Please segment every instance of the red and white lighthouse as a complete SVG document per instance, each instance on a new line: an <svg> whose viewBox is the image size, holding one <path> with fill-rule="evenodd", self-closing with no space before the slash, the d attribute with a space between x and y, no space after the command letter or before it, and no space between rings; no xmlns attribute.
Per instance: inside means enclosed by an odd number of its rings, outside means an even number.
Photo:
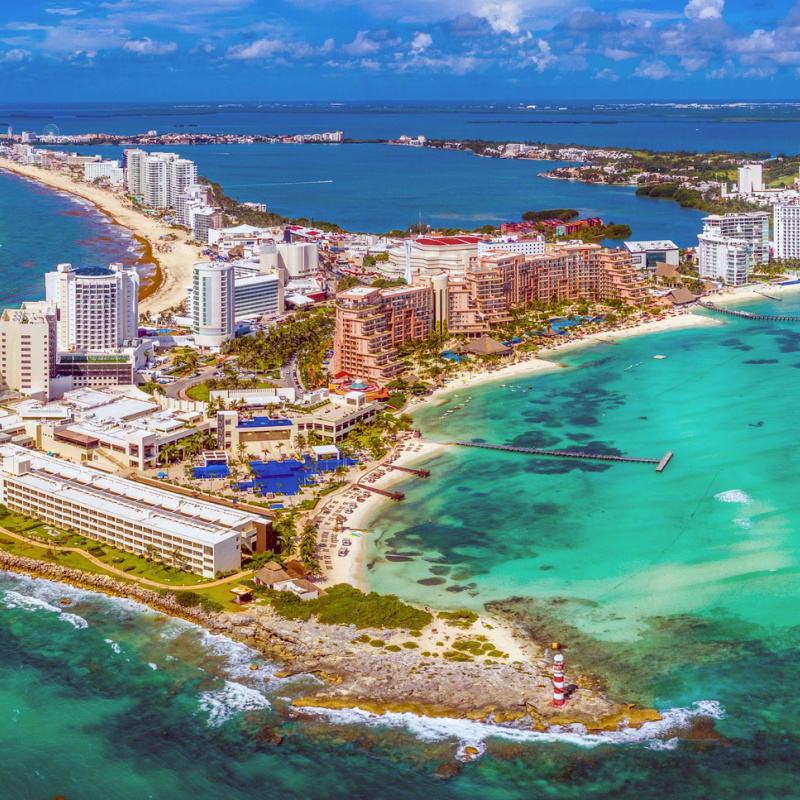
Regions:
<svg viewBox="0 0 800 800"><path fill-rule="evenodd" d="M560 653L556 653L553 662L553 698L551 705L559 708L565 704L564 665L564 656Z"/></svg>

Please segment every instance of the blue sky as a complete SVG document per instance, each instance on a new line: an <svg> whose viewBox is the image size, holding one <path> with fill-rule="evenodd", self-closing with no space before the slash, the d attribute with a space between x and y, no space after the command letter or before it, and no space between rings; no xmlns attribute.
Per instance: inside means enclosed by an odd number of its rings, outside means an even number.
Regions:
<svg viewBox="0 0 800 800"><path fill-rule="evenodd" d="M800 99L800 1L774 0L454 0L83 0L0 0L0 100L8 102L211 99L318 100L397 99L477 101L499 99Z"/></svg>

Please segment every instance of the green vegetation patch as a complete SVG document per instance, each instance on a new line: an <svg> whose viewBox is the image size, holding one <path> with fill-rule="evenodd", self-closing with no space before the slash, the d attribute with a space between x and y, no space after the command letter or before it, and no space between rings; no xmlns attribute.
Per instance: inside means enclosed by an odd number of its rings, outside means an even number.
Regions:
<svg viewBox="0 0 800 800"><path fill-rule="evenodd" d="M475 656L481 656L495 649L493 644L488 642L481 642L473 640L467 640L465 641L458 641L452 644L453 649L464 652L467 652Z"/></svg>
<svg viewBox="0 0 800 800"><path fill-rule="evenodd" d="M446 651L442 654L445 659L456 662L471 662L474 660L473 657L463 652L450 650L452 651Z"/></svg>
<svg viewBox="0 0 800 800"><path fill-rule="evenodd" d="M372 627L381 629L408 628L418 629L427 626L432 620L431 614L401 602L395 595L380 595L374 592L367 594L346 584L338 584L326 590L326 595L313 600L303 601L290 592L279 592L256 586L255 593L268 599L275 611L288 619L307 620L314 616L323 624L354 625L360 629Z"/></svg>
<svg viewBox="0 0 800 800"><path fill-rule="evenodd" d="M449 626L468 628L478 620L478 613L464 609L449 612L438 612L438 618L446 621Z"/></svg>

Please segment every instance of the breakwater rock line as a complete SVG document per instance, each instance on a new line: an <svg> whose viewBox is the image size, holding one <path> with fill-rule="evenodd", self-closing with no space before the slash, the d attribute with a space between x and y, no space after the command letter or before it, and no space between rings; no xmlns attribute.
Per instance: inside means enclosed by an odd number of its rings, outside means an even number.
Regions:
<svg viewBox="0 0 800 800"><path fill-rule="evenodd" d="M624 725L634 727L661 719L657 711L613 703L589 685L589 679L567 673L567 682L572 684L568 704L562 708L551 707L552 689L550 666L543 660L510 663L457 662L423 655L409 648L391 652L372 644L377 640L388 641L403 631L370 629L364 630L350 626L321 624L314 619L306 621L286 620L268 607L254 607L238 612L207 613L198 607L185 608L176 602L173 593L156 591L108 577L0 551L0 568L140 602L156 610L193 623L253 647L269 659L281 662L283 669L279 676L315 674L325 682L319 690L293 701L295 708L359 708L373 713L410 712L419 715L515 724L542 731L552 725L583 724L589 732L613 731Z"/></svg>

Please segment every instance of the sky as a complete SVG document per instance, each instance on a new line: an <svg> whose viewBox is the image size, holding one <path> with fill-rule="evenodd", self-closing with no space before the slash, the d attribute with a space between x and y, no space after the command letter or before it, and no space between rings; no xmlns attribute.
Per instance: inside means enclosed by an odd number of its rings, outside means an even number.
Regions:
<svg viewBox="0 0 800 800"><path fill-rule="evenodd" d="M597 99L800 100L800 0L485 0L107 0L0 0L0 102L234 100L420 100L489 101L496 99Z"/></svg>

